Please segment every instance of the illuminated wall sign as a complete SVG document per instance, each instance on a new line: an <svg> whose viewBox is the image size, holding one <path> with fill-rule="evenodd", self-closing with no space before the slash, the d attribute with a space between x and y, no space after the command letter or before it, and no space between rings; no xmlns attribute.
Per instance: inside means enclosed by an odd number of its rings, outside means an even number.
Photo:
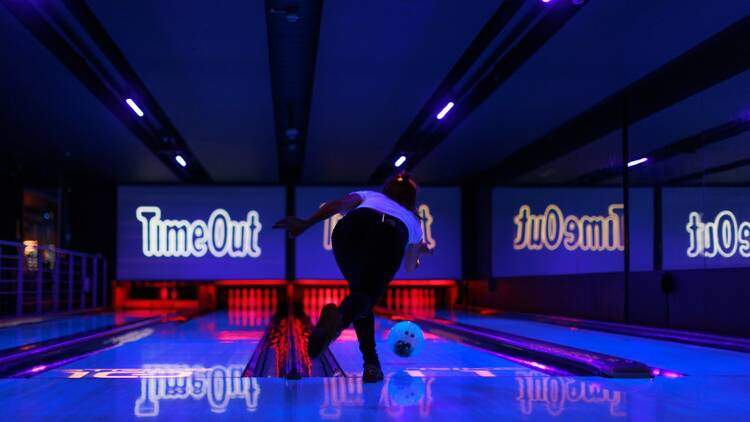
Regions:
<svg viewBox="0 0 750 422"><path fill-rule="evenodd" d="M217 209L212 212L207 220L195 220L191 222L186 220L162 220L161 208L153 206L141 206L136 209L136 217L142 226L142 245L143 255L147 257L187 257L191 256L202 257L208 252L215 257L222 257L226 255L240 258L249 256L255 258L262 254L257 240L262 227L258 212L254 210L249 211L245 221L233 221L227 211L223 209Z"/></svg>
<svg viewBox="0 0 750 422"><path fill-rule="evenodd" d="M620 189L612 188L499 188L493 190L492 249L492 269L494 277L609 272L623 271L624 231L624 209ZM652 201L653 191L649 189L630 189L631 207L630 212L631 270L636 271L652 270L653 265L653 214Z"/></svg>
<svg viewBox="0 0 750 422"><path fill-rule="evenodd" d="M436 247L435 255L424 257L422 266L416 271L408 273L401 269L396 275L397 279L459 278L461 270L460 257L460 193L458 188L443 188L427 187L420 190L418 199L420 204L417 210L421 220L426 242L432 247ZM296 240L296 268L297 278L318 279L339 279L343 278L335 262L332 251L331 236L336 225L343 216L336 215L309 230ZM342 197L351 192L366 189L379 190L379 188L345 187L301 187L296 189L297 215L308 216L325 201Z"/></svg>
<svg viewBox="0 0 750 422"><path fill-rule="evenodd" d="M665 269L688 269L742 267L750 265L750 225L750 190L741 188L663 188L662 214L663 224L663 264Z"/></svg>
<svg viewBox="0 0 750 422"><path fill-rule="evenodd" d="M272 278L283 278L285 274L284 233L268 229L275 220L285 215L285 195L282 187L200 187L162 186L158 187L123 187L119 188L117 247L117 278L124 280L156 280L161 279L194 280Z"/></svg>
<svg viewBox="0 0 750 422"><path fill-rule="evenodd" d="M691 212L686 227L690 237L690 245L687 250L688 258L703 257L712 258L718 255L727 258L733 257L738 254L745 258L750 257L750 221L738 222L736 217L732 211L724 210L717 214L713 221L704 223L700 212Z"/></svg>
<svg viewBox="0 0 750 422"><path fill-rule="evenodd" d="M624 240L622 236L623 222L622 216L623 204L612 204L608 206L608 212L606 216L577 215L564 215L560 207L554 204L549 204L543 214L536 215L532 214L529 205L522 205L514 218L514 223L516 227L516 235L513 242L513 248L517 250L538 250L545 249L553 251L562 246L569 251L581 250L594 252L624 250Z"/></svg>

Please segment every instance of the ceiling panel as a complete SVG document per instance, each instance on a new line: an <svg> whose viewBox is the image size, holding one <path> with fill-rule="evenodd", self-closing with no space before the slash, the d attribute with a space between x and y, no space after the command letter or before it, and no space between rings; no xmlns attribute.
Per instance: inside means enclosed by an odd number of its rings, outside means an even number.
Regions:
<svg viewBox="0 0 750 422"><path fill-rule="evenodd" d="M477 0L470 3L450 0L406 0L387 2L370 0L357 2L329 1L324 4L320 36L307 151L303 178L306 183L362 183L366 181L461 54L498 6L498 1Z"/></svg>
<svg viewBox="0 0 750 422"><path fill-rule="evenodd" d="M267 183L277 181L278 177L269 72L264 2L236 0L211 3L210 8L206 3L171 0L135 0L120 2L93 0L89 4L195 154L216 182L238 182Z"/></svg>
<svg viewBox="0 0 750 422"><path fill-rule="evenodd" d="M502 158L582 112L613 93L679 55L750 12L750 2L735 0L717 2L665 0L657 2L644 0L610 0L606 1L589 1L571 21L484 104L448 137L416 170L416 174L428 179L440 175L442 181L453 181L490 167Z"/></svg>
<svg viewBox="0 0 750 422"><path fill-rule="evenodd" d="M79 168L99 176L103 180L115 180L125 182L173 182L177 178L47 50L4 7L0 7L0 54L6 59L0 60L0 91L5 100L0 105L0 141L4 153L0 164L14 168L19 167L45 173L50 177L66 168L75 173Z"/></svg>

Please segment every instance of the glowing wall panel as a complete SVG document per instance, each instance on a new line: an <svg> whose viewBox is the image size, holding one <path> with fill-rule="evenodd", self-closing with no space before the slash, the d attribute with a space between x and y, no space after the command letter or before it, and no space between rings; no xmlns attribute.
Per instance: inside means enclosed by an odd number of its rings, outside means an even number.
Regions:
<svg viewBox="0 0 750 422"><path fill-rule="evenodd" d="M750 189L742 188L665 188L662 192L663 198L662 203L663 269L691 269L745 267L750 266Z"/></svg>
<svg viewBox="0 0 750 422"><path fill-rule="evenodd" d="M160 186L156 187L121 187L118 192L117 248L117 278L123 280L159 280L164 279L191 280L285 278L285 256L284 233L271 229L272 223L285 214L285 193L282 187L202 187Z"/></svg>
<svg viewBox="0 0 750 422"><path fill-rule="evenodd" d="M624 271L623 205L621 188L498 188L493 191L492 248L492 271L494 277L513 276L613 272ZM631 206L630 233L631 271L644 271L653 269L653 191L649 189L631 189L630 196Z"/></svg>

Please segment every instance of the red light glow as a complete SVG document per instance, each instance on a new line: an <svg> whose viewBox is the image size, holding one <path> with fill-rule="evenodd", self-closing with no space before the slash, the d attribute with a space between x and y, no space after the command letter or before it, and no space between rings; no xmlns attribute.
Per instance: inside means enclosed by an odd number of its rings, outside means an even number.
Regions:
<svg viewBox="0 0 750 422"><path fill-rule="evenodd" d="M216 338L221 342L251 341L259 341L262 337L264 331L251 330L253 331L243 331L239 330L231 331L225 330L227 331L220 331L216 334Z"/></svg>

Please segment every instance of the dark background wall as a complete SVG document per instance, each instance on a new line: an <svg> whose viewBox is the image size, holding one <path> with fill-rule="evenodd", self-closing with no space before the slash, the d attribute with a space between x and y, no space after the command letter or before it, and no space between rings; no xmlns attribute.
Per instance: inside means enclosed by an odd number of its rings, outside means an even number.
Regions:
<svg viewBox="0 0 750 422"><path fill-rule="evenodd" d="M105 256L110 264L109 268L114 269L116 222L116 186L111 184L75 183L62 188L62 200L61 209L62 219L61 244L63 248L89 253L99 253Z"/></svg>
<svg viewBox="0 0 750 422"><path fill-rule="evenodd" d="M732 269L690 270L672 271L668 273L656 272L638 272L630 274L630 287L628 317L628 323L739 336L750 337L750 268ZM606 273L557 276L533 277L470 281L465 284L465 299L467 305L490 307L510 311L546 314L625 323L624 296L624 277L622 273ZM664 274L671 276L671 291L663 290L662 281Z"/></svg>
<svg viewBox="0 0 750 422"><path fill-rule="evenodd" d="M463 302L468 305L483 306L512 311L565 316L617 322L626 322L624 273L585 274L491 279L491 230L490 188L483 186L464 186L462 193L462 247L464 291ZM636 272L630 273L628 323L750 337L750 288L750 268ZM61 247L91 253L102 253L113 269L115 256L116 185L78 181L66 183L61 188ZM17 240L22 217L23 188L16 178L5 174L0 185L0 193L5 200L0 209L0 239ZM663 283L665 273L671 275L670 283Z"/></svg>
<svg viewBox="0 0 750 422"><path fill-rule="evenodd" d="M0 198L2 198L2 202L0 202L0 240L20 241L20 228L23 202L22 189L19 181L16 176L0 172Z"/></svg>
<svg viewBox="0 0 750 422"><path fill-rule="evenodd" d="M462 243L461 247L462 259L462 273L464 279L482 279L491 277L492 259L492 233L491 229L492 219L492 211L491 186L473 183L462 185L461 194L461 220Z"/></svg>
<svg viewBox="0 0 750 422"><path fill-rule="evenodd" d="M33 183L31 187L20 182L22 177L0 172L0 226L0 240L15 241L23 241L23 188L42 189L49 192L58 192L58 220L60 237L58 247L81 252L102 254L110 264L110 269L114 268L116 213L116 186L111 183L98 183L87 180L66 181L55 185Z"/></svg>

